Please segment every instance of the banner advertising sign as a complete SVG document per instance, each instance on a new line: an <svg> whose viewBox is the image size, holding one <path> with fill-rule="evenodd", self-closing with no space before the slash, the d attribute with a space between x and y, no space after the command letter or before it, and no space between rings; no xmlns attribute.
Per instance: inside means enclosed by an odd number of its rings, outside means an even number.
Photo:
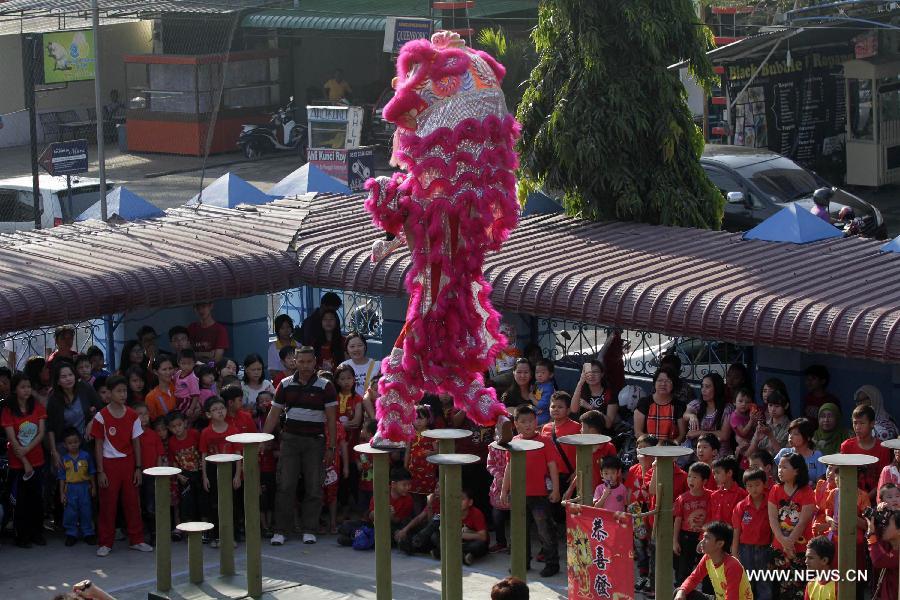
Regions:
<svg viewBox="0 0 900 600"><path fill-rule="evenodd" d="M407 42L416 39L429 39L432 32L432 20L427 18L386 17L385 35L383 46L383 51L389 53L398 54L402 46Z"/></svg>
<svg viewBox="0 0 900 600"><path fill-rule="evenodd" d="M634 575L633 526L630 519L618 523L612 511L573 504L566 504L566 529L568 596L569 600L634 600Z"/></svg>
<svg viewBox="0 0 900 600"><path fill-rule="evenodd" d="M42 34L44 84L60 83L72 81L90 80L94 79L96 59L93 32L89 30L82 31L63 31L46 33Z"/></svg>

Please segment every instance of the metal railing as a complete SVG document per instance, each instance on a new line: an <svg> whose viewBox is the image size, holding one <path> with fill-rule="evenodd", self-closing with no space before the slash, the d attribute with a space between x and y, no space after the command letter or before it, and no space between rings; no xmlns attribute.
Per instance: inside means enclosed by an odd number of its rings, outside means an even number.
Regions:
<svg viewBox="0 0 900 600"><path fill-rule="evenodd" d="M381 296L358 292L328 288L312 288L305 286L298 288L286 290L269 295L269 330L274 336L274 318L281 314L288 314L298 326L310 314L318 307L321 296L327 292L333 292L342 298L342 305L338 312L343 332L356 331L361 333L369 339L380 340L382 335L383 311Z"/></svg>
<svg viewBox="0 0 900 600"><path fill-rule="evenodd" d="M47 357L55 348L54 334L56 326L25 331L11 332L0 334L0 366L6 366L13 370L21 370L29 357L34 356ZM103 352L108 364L110 359L108 349L104 320L99 318L72 324L75 329L75 337L74 348L83 353L92 345L98 346ZM15 365L9 365L10 351L15 352Z"/></svg>
<svg viewBox="0 0 900 600"><path fill-rule="evenodd" d="M622 334L623 342L623 357L626 375L633 377L652 377L659 365L660 358L667 353L674 353L682 360L682 377L692 384L698 384L706 374L715 372L724 377L729 364L741 362L749 366L752 362L752 347L740 346L731 343L686 337L673 337L653 332L640 330L624 330ZM615 328L562 319L543 318L538 320L538 342L545 357L552 359L557 365L578 368L585 362L597 355Z"/></svg>

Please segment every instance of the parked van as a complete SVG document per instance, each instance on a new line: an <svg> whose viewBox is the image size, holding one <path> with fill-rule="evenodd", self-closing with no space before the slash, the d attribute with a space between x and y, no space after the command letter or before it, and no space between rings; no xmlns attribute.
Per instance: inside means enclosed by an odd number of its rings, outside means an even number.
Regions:
<svg viewBox="0 0 900 600"><path fill-rule="evenodd" d="M99 200L99 179L72 176L71 180L72 194L69 199L65 177L42 174L38 177L41 196L41 228L49 228L66 223L70 223L85 210ZM0 232L9 232L34 229L34 207L32 181L31 175L0 180ZM107 181L107 194L112 188L113 184Z"/></svg>

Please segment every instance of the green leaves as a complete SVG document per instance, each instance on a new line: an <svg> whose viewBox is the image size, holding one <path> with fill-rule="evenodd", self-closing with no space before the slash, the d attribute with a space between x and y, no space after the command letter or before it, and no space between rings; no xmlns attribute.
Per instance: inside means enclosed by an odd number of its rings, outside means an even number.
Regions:
<svg viewBox="0 0 900 600"><path fill-rule="evenodd" d="M651 223L719 228L725 201L704 175L698 161L704 142L685 103L685 94L676 72L668 71L667 66L686 58L700 83L709 86L716 78L705 52L713 46L711 32L698 21L691 0L544 0L541 4L538 24L531 36L539 55L517 111L524 130L520 143L520 192L544 186L561 189L567 212L593 219L637 220ZM510 59L514 54L511 47L506 51Z"/></svg>

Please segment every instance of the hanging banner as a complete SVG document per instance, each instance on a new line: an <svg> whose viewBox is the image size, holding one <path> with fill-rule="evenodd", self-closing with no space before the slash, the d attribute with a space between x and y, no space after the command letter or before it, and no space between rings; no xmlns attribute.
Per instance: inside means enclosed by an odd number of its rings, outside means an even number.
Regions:
<svg viewBox="0 0 900 600"><path fill-rule="evenodd" d="M566 504L566 529L568 596L569 600L634 600L634 573L633 526L630 519L618 523L612 511L573 504Z"/></svg>
<svg viewBox="0 0 900 600"><path fill-rule="evenodd" d="M43 66L43 78L42 83L47 84L86 80L92 80L95 76L96 57L93 33L90 29L81 31L64 31L43 33L42 46L44 51Z"/></svg>

